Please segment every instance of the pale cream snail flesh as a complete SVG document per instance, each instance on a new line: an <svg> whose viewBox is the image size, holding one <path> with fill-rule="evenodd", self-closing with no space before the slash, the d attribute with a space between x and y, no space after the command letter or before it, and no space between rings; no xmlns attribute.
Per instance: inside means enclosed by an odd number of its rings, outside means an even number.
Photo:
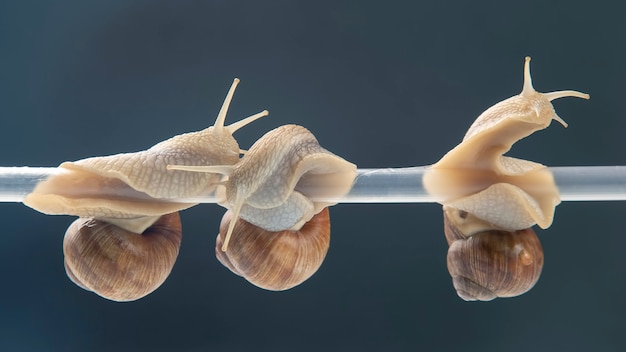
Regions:
<svg viewBox="0 0 626 352"><path fill-rule="evenodd" d="M125 301L138 299L153 291L163 282L173 267L181 240L181 225L177 212L196 204L176 200L211 194L223 175L215 173L201 174L167 170L167 164L196 165L233 165L239 161L240 149L232 134L238 129L268 113L264 111L230 125L224 126L226 114L239 80L235 79L222 106L214 125L200 131L182 134L159 143L144 151L91 158L60 164L58 173L39 183L33 191L24 198L24 204L42 213L80 216L67 230L64 243L65 265L68 276L80 286L112 300Z"/></svg>
<svg viewBox="0 0 626 352"><path fill-rule="evenodd" d="M545 166L534 162L503 156L516 141L546 127L554 120L568 126L556 113L550 101L563 97L575 97L588 99L589 95L572 90L547 93L539 93L533 89L530 72L530 57L525 58L523 90L520 94L495 104L480 115L469 128L462 142L444 156L426 172L423 180L424 188L444 206L446 234L456 233L455 239L447 235L450 246L448 265L457 291L461 297L467 300L488 300L498 297L510 297L524 293L534 285L538 278L543 264L543 256L540 243L530 228L535 224L544 229L550 226L553 220L555 208L560 202L559 193L551 173ZM506 252L498 252L494 248L505 248L493 245L493 237L504 243L525 243L518 261L528 263L528 252L532 259L532 268L521 274L517 266L499 259L513 254ZM516 285L506 280L498 282L500 286L509 285L501 290L493 282L485 279L485 270L517 281ZM470 222L464 219L465 229L457 229L458 222L450 221L451 214L469 214ZM493 256L480 261L475 260L477 256ZM475 286L483 287L486 291L479 293ZM485 243L490 243L490 250L485 250ZM471 238L480 233L480 240ZM473 286L472 290L467 289L468 282ZM469 241L462 245L455 241ZM488 241L485 233L491 233ZM511 248L520 249L521 244ZM471 244L474 248L465 248Z"/></svg>

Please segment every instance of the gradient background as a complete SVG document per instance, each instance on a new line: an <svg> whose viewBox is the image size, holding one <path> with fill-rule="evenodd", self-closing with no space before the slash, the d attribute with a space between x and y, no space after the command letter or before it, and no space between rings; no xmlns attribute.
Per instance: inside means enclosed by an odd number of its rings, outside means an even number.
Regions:
<svg viewBox="0 0 626 352"><path fill-rule="evenodd" d="M234 76L242 79L228 117L228 123L266 108L272 114L235 134L244 149L267 131L287 122L307 126L325 147L362 167L409 166L433 163L460 141L470 123L487 107L521 91L523 56L532 55L534 86L541 91L576 89L592 94L590 102L572 98L556 101L557 112L571 125L567 130L556 124L517 144L511 154L555 166L625 164L626 28L622 6L596 1L396 1L224 1L0 1L0 165L54 166L63 161L144 149L171 136L211 125ZM626 228L623 224L626 202L587 202L560 204L553 227L540 233L546 257L543 275L534 289L522 297L470 304L457 298L445 265L446 247L438 204L372 205L340 205L332 208L333 238L326 262L313 278L294 289L279 294L258 289L222 267L214 257L214 238L223 210L216 205L201 205L182 213L184 236L180 256L169 279L154 293L134 303L113 303L77 287L67 279L63 268L62 237L72 218L45 216L19 204L0 204L4 226L0 247L0 351L235 351L404 350L491 351L624 351L626 347Z"/></svg>

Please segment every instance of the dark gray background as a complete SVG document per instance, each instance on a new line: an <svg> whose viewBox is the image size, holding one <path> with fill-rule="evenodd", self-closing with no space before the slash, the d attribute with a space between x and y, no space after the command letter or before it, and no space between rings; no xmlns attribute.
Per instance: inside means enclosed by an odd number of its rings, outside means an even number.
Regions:
<svg viewBox="0 0 626 352"><path fill-rule="evenodd" d="M234 76L242 79L228 118L228 123L266 108L272 114L235 134L244 149L265 132L287 122L309 127L325 147L362 167L409 166L433 163L460 140L471 122L487 107L521 91L523 56L532 55L534 86L541 91L576 89L592 94L591 101L569 98L556 101L557 112L571 125L565 130L557 124L517 144L511 154L555 166L625 164L626 26L622 6L586 1L367 1L0 1L0 165L54 166L63 161L144 149L165 138L211 125ZM73 218L45 216L19 204L0 204L4 226L0 248L0 350L41 351L206 351L271 350L280 351L354 350L547 351L623 351L626 347L626 275L624 202L589 202L560 204L553 227L539 233L547 257L544 272L534 290L518 298L468 304L456 296L445 266L446 246L439 205L340 205L332 208L333 240L325 264L313 278L291 291L276 293L257 289L221 266L213 255L215 235L223 210L216 205L201 205L182 213L184 235L180 256L168 281L152 295L133 303L112 303L77 287L65 277L61 237Z"/></svg>

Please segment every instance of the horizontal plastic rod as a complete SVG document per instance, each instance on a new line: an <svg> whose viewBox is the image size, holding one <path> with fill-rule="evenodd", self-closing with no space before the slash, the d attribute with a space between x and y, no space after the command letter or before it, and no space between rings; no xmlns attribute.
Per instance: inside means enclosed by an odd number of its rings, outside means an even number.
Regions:
<svg viewBox="0 0 626 352"><path fill-rule="evenodd" d="M422 177L428 166L417 167L374 169L359 169L357 178L350 193L340 199L327 199L325 200L343 203L417 203L434 202L433 198L425 191L422 185ZM550 167L559 190L562 201L593 201L626 200L626 166L585 166L583 167ZM56 173L65 172L58 168L12 167L0 167L0 202L21 202L25 196L33 190L37 183ZM173 202L206 203L216 203L214 195L200 198L163 200ZM116 191L117 195L131 198L142 194L130 189L128 194L120 194L120 190ZM299 187L301 191L306 192L306 185ZM80 194L82 190L74 190L73 194ZM83 190L87 194L94 194L89 190Z"/></svg>

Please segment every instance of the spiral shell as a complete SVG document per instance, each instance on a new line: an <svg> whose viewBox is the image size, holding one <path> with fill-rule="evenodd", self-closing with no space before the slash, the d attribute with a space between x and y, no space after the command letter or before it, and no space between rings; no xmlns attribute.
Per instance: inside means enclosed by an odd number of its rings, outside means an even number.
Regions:
<svg viewBox="0 0 626 352"><path fill-rule="evenodd" d="M85 218L79 218L70 225L66 232L63 245L65 258L64 263L68 277L81 288L91 291L105 298L115 301L132 301L144 297L159 287L169 275L177 258L182 238L182 228L178 213L170 213L162 216L141 234L132 233L117 226L100 220Z"/></svg>
<svg viewBox="0 0 626 352"><path fill-rule="evenodd" d="M241 219L236 219L229 246L226 251L222 251L223 241L233 217L232 211L228 210L225 214L220 225L220 232L217 237L215 251L217 259L234 273L243 277L254 285L269 290L277 291L286 290L301 284L316 272L321 265L329 248L330 236L330 223L328 207L315 215L298 230L286 230L275 232L264 230Z"/></svg>
<svg viewBox="0 0 626 352"><path fill-rule="evenodd" d="M466 212L450 208L446 208L444 212L444 223L445 233L449 246L447 258L447 266L457 293L461 298L467 301L479 300L488 301L498 297L512 297L520 295L530 290L539 279L544 261L543 251L539 240L534 231L530 228L511 232L495 229Z"/></svg>

